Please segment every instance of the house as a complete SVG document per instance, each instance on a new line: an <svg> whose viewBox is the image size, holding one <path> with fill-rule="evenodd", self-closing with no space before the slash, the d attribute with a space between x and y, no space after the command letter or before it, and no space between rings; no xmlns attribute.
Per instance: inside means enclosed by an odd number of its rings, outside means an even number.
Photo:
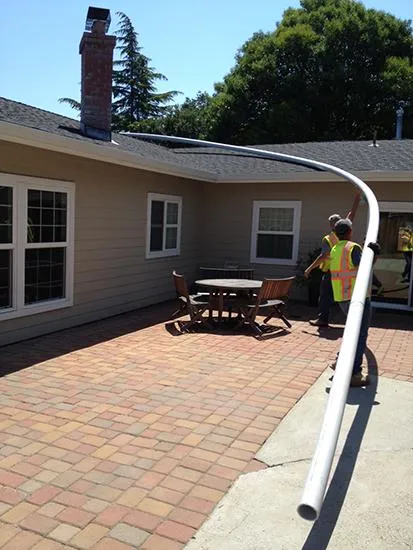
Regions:
<svg viewBox="0 0 413 550"><path fill-rule="evenodd" d="M81 40L82 71L81 122L0 97L0 345L6 344L161 302L174 296L171 273L174 268L194 280L200 265L235 261L241 264L254 263L256 277L293 275L298 262L317 246L326 229L328 215L338 210L344 215L351 205L354 191L350 184L331 174L242 153L234 153L217 149L170 147L111 132L111 73L114 38L107 34L105 23L97 17ZM380 240L383 245L383 254L376 265L376 274L385 282L385 293L376 299L384 307L412 309L412 283L399 281L406 261L397 239L398 229L413 226L413 140L390 140L372 144L368 142L338 142L265 145L260 148L324 161L352 172L368 182L378 198L381 208ZM356 235L362 239L368 209L363 205L355 223Z"/></svg>

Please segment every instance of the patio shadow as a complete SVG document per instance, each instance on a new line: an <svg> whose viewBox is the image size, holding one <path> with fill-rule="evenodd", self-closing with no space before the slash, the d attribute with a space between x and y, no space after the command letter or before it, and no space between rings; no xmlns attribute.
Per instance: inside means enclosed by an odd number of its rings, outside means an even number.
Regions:
<svg viewBox="0 0 413 550"><path fill-rule="evenodd" d="M357 412L350 428L332 479L326 494L319 519L315 522L301 550L323 550L327 549L341 511L351 480L365 430L367 426L373 405L379 404L375 399L378 383L377 361L373 353L367 348L366 353L368 365L368 372L371 379L371 384L365 388L350 388L346 404L358 406Z"/></svg>
<svg viewBox="0 0 413 550"><path fill-rule="evenodd" d="M74 351L90 347L112 339L162 323L171 319L172 312L176 309L176 301L172 300L159 304L125 313L105 319L96 321L70 328L65 329L19 342L0 347L0 378L9 374Z"/></svg>
<svg viewBox="0 0 413 550"><path fill-rule="evenodd" d="M167 332L173 336L180 336L194 334L196 333L211 334L215 336L243 336L252 337L259 341L267 340L290 334L291 331L282 326L270 325L259 325L263 331L261 335L259 335L252 330L249 326L237 327L235 323L228 323L228 321L224 321L220 322L214 321L210 324L210 328L208 329L203 326L198 325L194 325L187 331L182 331L183 322L178 319L165 323L165 328Z"/></svg>

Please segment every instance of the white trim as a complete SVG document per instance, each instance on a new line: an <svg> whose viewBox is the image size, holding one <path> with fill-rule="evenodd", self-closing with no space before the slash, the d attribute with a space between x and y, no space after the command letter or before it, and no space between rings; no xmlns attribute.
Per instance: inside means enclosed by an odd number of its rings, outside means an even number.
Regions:
<svg viewBox="0 0 413 550"><path fill-rule="evenodd" d="M169 195L154 193L148 193L147 198L147 218L146 241L146 259L150 259L176 256L180 255L181 230L182 222L182 197L173 195ZM150 251L151 225L151 213L152 201L157 201L164 202L163 237L162 250L158 251ZM166 225L167 207L166 207L168 203L173 203L178 205L177 243L177 247L173 249L166 249L165 244L167 224Z"/></svg>
<svg viewBox="0 0 413 550"><path fill-rule="evenodd" d="M0 173L0 184L12 187L13 191L13 240L14 244L13 265L13 285L12 294L13 308L0 309L0 321L44 312L72 306L73 302L74 272L74 214L75 184L70 182L10 174ZM32 304L24 304L24 295L25 250L32 248L65 248L65 299L55 299ZM34 189L67 193L67 233L65 242L41 243L27 243L27 189Z"/></svg>
<svg viewBox="0 0 413 550"><path fill-rule="evenodd" d="M296 265L298 256L298 252L300 231L301 213L302 201L259 201L253 200L253 208L251 234L251 238L250 259L251 263L258 264L287 265ZM257 257L257 253L256 249L259 218L259 214L260 208L291 208L294 210L293 225L293 232L277 232L277 234L287 234L293 236L292 259L263 258Z"/></svg>

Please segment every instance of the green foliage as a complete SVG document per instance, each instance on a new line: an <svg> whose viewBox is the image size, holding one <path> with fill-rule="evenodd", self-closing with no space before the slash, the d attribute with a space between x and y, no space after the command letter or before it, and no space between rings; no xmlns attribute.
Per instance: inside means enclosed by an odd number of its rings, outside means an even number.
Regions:
<svg viewBox="0 0 413 550"><path fill-rule="evenodd" d="M69 98L65 98L67 97L63 98L59 98L59 103L62 103L67 104L73 109L79 112L80 112L81 108L81 105L79 101Z"/></svg>
<svg viewBox="0 0 413 550"><path fill-rule="evenodd" d="M241 47L236 57L236 65L218 87L209 107L210 117L210 137L226 142L245 144L337 139L370 139L375 128L380 138L390 138L394 136L395 111L401 101L413 101L413 41L410 23L383 12L365 8L361 3L351 0L302 0L300 9L287 9L282 20L273 32L256 34ZM413 130L405 124L405 135L413 136Z"/></svg>
<svg viewBox="0 0 413 550"><path fill-rule="evenodd" d="M138 41L138 36L129 17L118 11L119 25L116 33L117 41L117 49L120 54L120 59L114 61L113 82L113 97L112 112L114 129L121 130L129 129L134 124L152 118L158 117L166 113L168 104L179 92L171 91L159 93L156 86L157 80L166 80L165 76L160 73L156 72L154 68L149 66L150 59L142 53Z"/></svg>

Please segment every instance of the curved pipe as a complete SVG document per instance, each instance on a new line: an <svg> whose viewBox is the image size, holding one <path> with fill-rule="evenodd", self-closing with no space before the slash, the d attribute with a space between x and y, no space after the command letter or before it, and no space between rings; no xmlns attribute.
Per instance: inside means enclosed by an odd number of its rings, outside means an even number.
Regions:
<svg viewBox="0 0 413 550"><path fill-rule="evenodd" d="M374 256L373 252L367 245L371 242L376 242L379 228L379 208L375 195L363 181L350 173L334 166L324 163L290 155L266 151L255 148L217 143L193 139L142 133L130 133L124 132L124 134L147 139L191 144L207 147L213 147L234 151L249 152L262 157L289 163L298 164L339 175L359 188L365 195L369 208L368 226L361 260L348 313L332 385L317 444L305 485L301 501L297 509L300 516L305 519L313 521L319 517L337 444L350 382L366 296L368 291Z"/></svg>

